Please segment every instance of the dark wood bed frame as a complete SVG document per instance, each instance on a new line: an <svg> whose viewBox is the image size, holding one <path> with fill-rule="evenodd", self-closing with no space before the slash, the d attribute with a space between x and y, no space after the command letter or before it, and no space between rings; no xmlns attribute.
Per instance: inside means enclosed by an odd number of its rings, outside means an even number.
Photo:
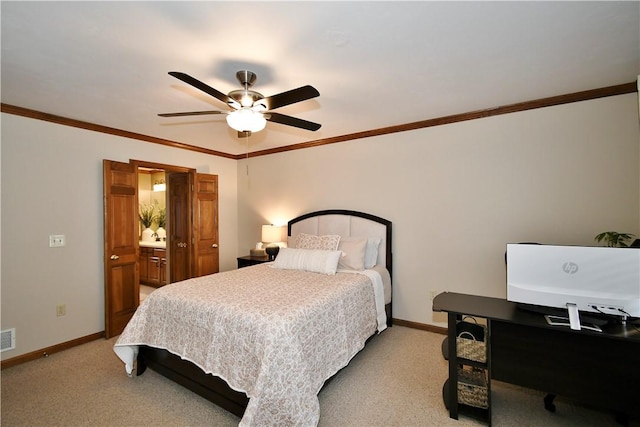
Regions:
<svg viewBox="0 0 640 427"><path fill-rule="evenodd" d="M196 393L233 414L242 417L247 406L249 399L245 393L234 390L221 378L205 373L197 366L165 350L146 346L140 346L137 360L136 375L142 375L148 367L177 383ZM386 228L386 260L386 268L392 274L392 252L391 248L392 226L391 221L369 214L350 210L325 210L306 214L293 219L288 224L288 235L291 236L291 226L297 222L313 217L325 215L338 215L355 216L383 224ZM392 306L390 302L385 307L388 327L392 325ZM330 378L325 385L331 380Z"/></svg>

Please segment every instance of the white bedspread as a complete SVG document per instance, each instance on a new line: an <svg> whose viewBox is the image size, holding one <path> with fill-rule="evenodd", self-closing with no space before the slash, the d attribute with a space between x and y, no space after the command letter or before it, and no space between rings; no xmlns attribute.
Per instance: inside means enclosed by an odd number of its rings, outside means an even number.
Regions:
<svg viewBox="0 0 640 427"><path fill-rule="evenodd" d="M378 321L387 319L376 310L384 290L375 290L369 274L339 273L333 276L300 271L273 269L267 263L241 269L188 280L163 287L153 292L140 306L114 346L114 350L125 363L129 373L136 355L138 344L164 349L194 363L204 371L225 379L232 388L246 393L250 399L240 426L316 426L319 419L319 403L317 395L326 380L346 365L355 354L363 348L366 340L378 330ZM383 280L374 280L379 287Z"/></svg>

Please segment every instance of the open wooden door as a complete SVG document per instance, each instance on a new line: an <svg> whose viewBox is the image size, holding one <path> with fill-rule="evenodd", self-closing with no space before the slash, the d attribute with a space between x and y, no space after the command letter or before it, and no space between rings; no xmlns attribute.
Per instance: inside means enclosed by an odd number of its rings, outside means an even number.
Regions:
<svg viewBox="0 0 640 427"><path fill-rule="evenodd" d="M194 225L194 263L195 271L194 277L196 277L219 272L219 252L218 229L218 179L217 175L213 175L197 173L195 177L193 201Z"/></svg>
<svg viewBox="0 0 640 427"><path fill-rule="evenodd" d="M169 232L167 247L169 254L169 283L185 280L192 277L192 240L191 195L191 187L190 178L193 173L181 172L172 172L167 174L169 194L168 210Z"/></svg>
<svg viewBox="0 0 640 427"><path fill-rule="evenodd" d="M138 192L137 167L133 164L103 160L104 234L105 327L106 339L120 334L132 316L139 304L139 271L137 266L138 256L138 222L137 218Z"/></svg>

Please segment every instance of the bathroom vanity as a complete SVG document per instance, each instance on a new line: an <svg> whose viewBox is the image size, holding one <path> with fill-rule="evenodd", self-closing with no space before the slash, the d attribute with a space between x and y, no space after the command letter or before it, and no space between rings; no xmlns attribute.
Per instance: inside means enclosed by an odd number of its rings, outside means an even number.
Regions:
<svg viewBox="0 0 640 427"><path fill-rule="evenodd" d="M155 242L139 241L139 262L140 284L151 286L156 288L167 284L167 274L166 245L166 241Z"/></svg>

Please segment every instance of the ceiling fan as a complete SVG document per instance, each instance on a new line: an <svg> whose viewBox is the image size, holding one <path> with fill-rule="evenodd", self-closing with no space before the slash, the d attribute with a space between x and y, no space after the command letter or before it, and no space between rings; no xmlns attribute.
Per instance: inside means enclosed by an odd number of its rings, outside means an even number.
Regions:
<svg viewBox="0 0 640 427"><path fill-rule="evenodd" d="M319 96L319 92L313 87L308 85L267 97L251 89L257 78L256 74L250 71L243 70L236 73L236 77L243 87L242 89L234 90L227 95L184 73L172 71L168 74L206 93L227 104L233 110L227 111L200 111L157 114L162 117L171 117L216 114L225 114L228 125L238 132L238 136L246 136L263 129L268 121L313 131L319 130L320 124L274 112L272 110Z"/></svg>

